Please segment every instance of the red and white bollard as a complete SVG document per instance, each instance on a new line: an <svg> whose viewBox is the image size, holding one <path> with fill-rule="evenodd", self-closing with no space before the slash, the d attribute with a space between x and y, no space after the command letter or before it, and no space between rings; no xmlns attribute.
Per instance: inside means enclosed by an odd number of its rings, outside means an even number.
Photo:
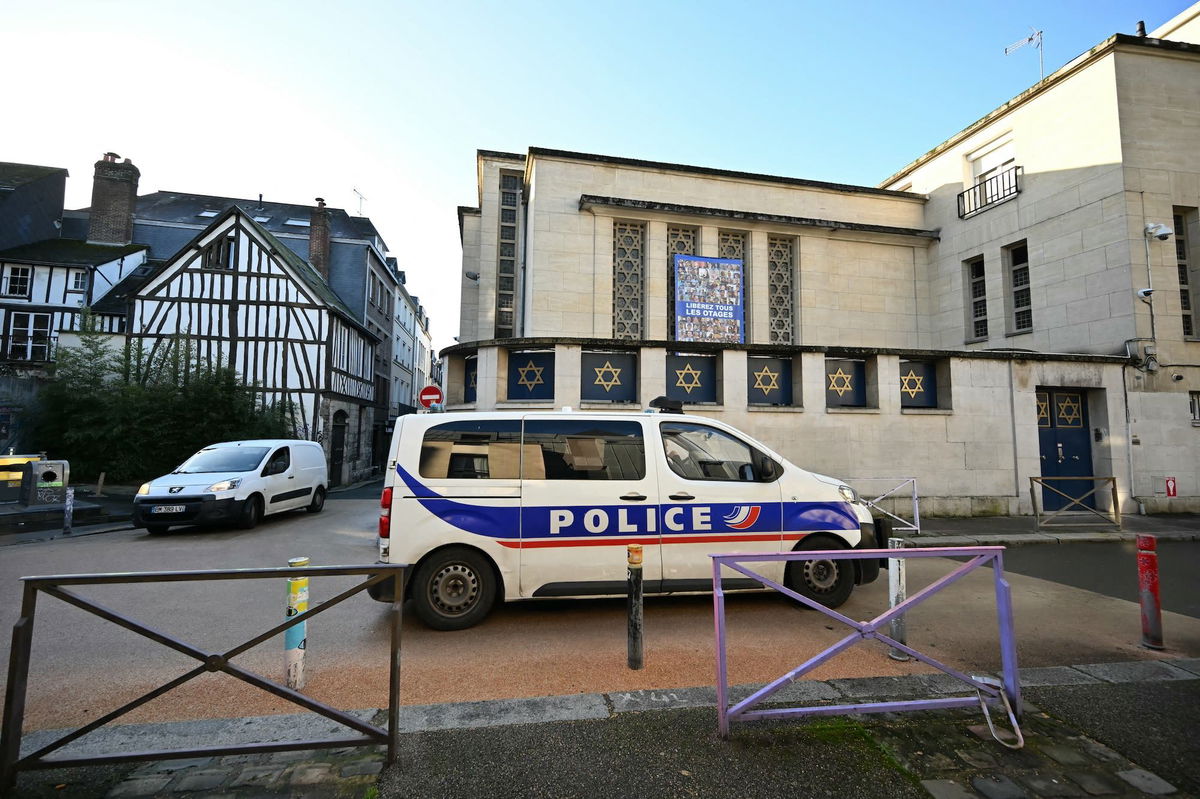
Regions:
<svg viewBox="0 0 1200 799"><path fill-rule="evenodd" d="M1158 650L1164 649L1163 641L1156 544L1156 536L1139 534L1136 538L1139 598L1141 609L1142 631L1142 646Z"/></svg>

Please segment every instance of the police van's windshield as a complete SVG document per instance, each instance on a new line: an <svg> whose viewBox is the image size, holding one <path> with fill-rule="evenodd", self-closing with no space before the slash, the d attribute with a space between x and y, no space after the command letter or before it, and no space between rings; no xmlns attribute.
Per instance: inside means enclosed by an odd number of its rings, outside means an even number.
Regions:
<svg viewBox="0 0 1200 799"><path fill-rule="evenodd" d="M175 473L186 473L243 472L255 469L270 449L265 447L221 447L202 450L183 464Z"/></svg>

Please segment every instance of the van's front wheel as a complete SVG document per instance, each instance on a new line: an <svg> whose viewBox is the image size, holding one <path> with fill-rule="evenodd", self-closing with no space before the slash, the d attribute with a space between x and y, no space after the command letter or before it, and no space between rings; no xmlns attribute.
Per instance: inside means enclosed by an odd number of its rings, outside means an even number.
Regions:
<svg viewBox="0 0 1200 799"><path fill-rule="evenodd" d="M837 608L849 598L854 586L854 568L852 562L847 560L811 559L788 562L785 579L787 586L801 595L829 608ZM822 538L803 541L796 551L831 550L846 548L828 539Z"/></svg>
<svg viewBox="0 0 1200 799"><path fill-rule="evenodd" d="M411 586L415 612L426 625L437 630L456 630L468 628L482 621L490 611L494 602L497 586L490 564L479 553L463 548L449 548L435 554L418 567Z"/></svg>
<svg viewBox="0 0 1200 799"><path fill-rule="evenodd" d="M263 500L259 495L255 494L247 498L243 504L242 508L237 520L237 526L241 529L252 529L256 527L261 520L263 515Z"/></svg>

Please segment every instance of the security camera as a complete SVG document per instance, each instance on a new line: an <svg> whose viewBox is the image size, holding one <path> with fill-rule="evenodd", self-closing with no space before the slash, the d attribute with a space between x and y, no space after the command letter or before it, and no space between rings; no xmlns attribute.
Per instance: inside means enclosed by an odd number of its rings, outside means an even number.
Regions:
<svg viewBox="0 0 1200 799"><path fill-rule="evenodd" d="M1144 299L1149 299L1154 292L1154 288L1143 288L1136 291L1138 297Z"/></svg>
<svg viewBox="0 0 1200 799"><path fill-rule="evenodd" d="M477 281L480 279L480 275L478 272L470 271L466 271L464 274L466 278L472 281Z"/></svg>
<svg viewBox="0 0 1200 799"><path fill-rule="evenodd" d="M1167 225L1160 223L1146 223L1144 234L1148 237L1155 238L1161 241L1166 241L1174 232L1172 228Z"/></svg>
<svg viewBox="0 0 1200 799"><path fill-rule="evenodd" d="M1176 373L1171 376L1172 380L1178 382L1184 380L1184 375Z"/></svg>

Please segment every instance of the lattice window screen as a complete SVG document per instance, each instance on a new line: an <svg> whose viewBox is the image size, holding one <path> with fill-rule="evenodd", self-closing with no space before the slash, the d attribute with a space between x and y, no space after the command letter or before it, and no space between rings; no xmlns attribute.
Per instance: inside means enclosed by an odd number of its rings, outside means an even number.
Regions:
<svg viewBox="0 0 1200 799"><path fill-rule="evenodd" d="M698 253L697 231L693 228L669 226L667 230L668 321L669 338L675 338L675 283L674 256L677 254L694 255Z"/></svg>
<svg viewBox="0 0 1200 799"><path fill-rule="evenodd" d="M769 237L768 242L768 294L770 343L789 344L794 343L794 241L789 238Z"/></svg>
<svg viewBox="0 0 1200 799"><path fill-rule="evenodd" d="M732 231L719 231L719 257L721 258L745 260L746 246L746 235L744 232Z"/></svg>
<svg viewBox="0 0 1200 799"><path fill-rule="evenodd" d="M643 335L643 306L645 225L641 223L615 221L614 226L613 303L613 337L620 339L640 339Z"/></svg>

